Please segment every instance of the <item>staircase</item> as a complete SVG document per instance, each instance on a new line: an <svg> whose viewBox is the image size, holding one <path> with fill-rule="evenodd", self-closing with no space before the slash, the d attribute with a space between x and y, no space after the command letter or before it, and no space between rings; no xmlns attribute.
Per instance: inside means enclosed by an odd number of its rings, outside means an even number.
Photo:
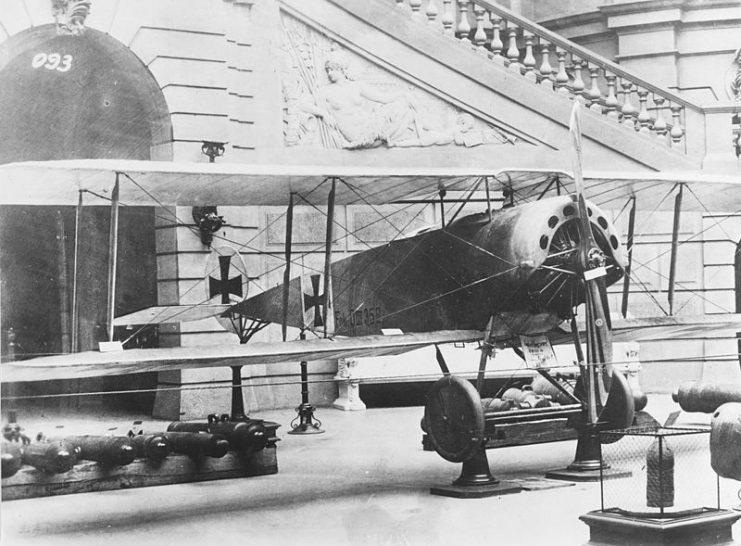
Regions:
<svg viewBox="0 0 741 546"><path fill-rule="evenodd" d="M734 151L732 117L741 111L741 105L707 108L667 89L660 88L612 62L490 1L478 0L282 0L283 12L323 31L339 43L483 119L518 136L523 141L552 150L567 149L567 123L572 101L579 97L586 104L583 127L587 168L670 170L739 168Z"/></svg>

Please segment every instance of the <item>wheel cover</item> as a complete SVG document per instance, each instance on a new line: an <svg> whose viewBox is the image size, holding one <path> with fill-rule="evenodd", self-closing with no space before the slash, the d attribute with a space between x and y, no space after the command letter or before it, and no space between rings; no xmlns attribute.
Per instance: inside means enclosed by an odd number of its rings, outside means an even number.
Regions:
<svg viewBox="0 0 741 546"><path fill-rule="evenodd" d="M485 424L483 407L478 393L469 381L451 375L442 378L435 383L427 397L424 420L430 441L439 455L450 462L462 462L468 459L483 445Z"/></svg>
<svg viewBox="0 0 741 546"><path fill-rule="evenodd" d="M631 389L624 375L619 371L613 370L609 396L607 402L600 418L600 422L605 422L599 429L604 431L625 429L631 426L633 422L635 414L635 407ZM602 443L611 443L621 438L621 435L601 435L601 439Z"/></svg>
<svg viewBox="0 0 741 546"><path fill-rule="evenodd" d="M600 416L598 424L598 431L605 432L623 429L632 426L636 412L632 392L625 376L619 370L613 370L610 386L610 392L605 406ZM600 436L601 443L606 444L612 443L622 438L622 434L605 434ZM572 420L572 426L581 427L585 426L588 420L585 409L577 418ZM581 377L575 386L574 394L581 399L585 397Z"/></svg>

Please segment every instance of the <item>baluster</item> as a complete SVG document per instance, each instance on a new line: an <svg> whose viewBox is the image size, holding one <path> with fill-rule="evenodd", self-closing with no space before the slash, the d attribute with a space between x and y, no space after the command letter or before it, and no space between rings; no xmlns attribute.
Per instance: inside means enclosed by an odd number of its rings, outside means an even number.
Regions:
<svg viewBox="0 0 741 546"><path fill-rule="evenodd" d="M680 117L683 107L680 105L670 104L670 108L672 113L672 125L670 133L672 140L675 144L679 144L682 139L684 135L684 130L681 125L680 121Z"/></svg>
<svg viewBox="0 0 741 546"><path fill-rule="evenodd" d="M425 12L429 23L433 24L437 22L437 17L439 13L435 0L428 0L427 8Z"/></svg>
<svg viewBox="0 0 741 546"><path fill-rule="evenodd" d="M547 86L552 90L554 86L553 77L553 69L550 63L550 43L541 39L541 65L539 68L540 77L542 85Z"/></svg>
<svg viewBox="0 0 741 546"><path fill-rule="evenodd" d="M486 13L485 9L478 4L474 4L474 12L476 20L476 30L473 39L474 43L481 52L486 52L484 46L487 37L484 28L484 17Z"/></svg>
<svg viewBox="0 0 741 546"><path fill-rule="evenodd" d="M618 111L618 107L619 105L616 94L616 76L611 74L606 74L607 85L608 93L604 103L605 109L605 113L608 117L619 120L620 115Z"/></svg>
<svg viewBox="0 0 741 546"><path fill-rule="evenodd" d="M406 5L405 0L396 0L396 6L400 8L406 8Z"/></svg>
<svg viewBox="0 0 741 546"><path fill-rule="evenodd" d="M600 67L594 64L588 64L588 68L590 75L590 88L587 93L587 96L590 102L589 109L594 111L601 112L602 109L601 100L602 95L598 85L598 82Z"/></svg>
<svg viewBox="0 0 741 546"><path fill-rule="evenodd" d="M459 23L457 29L457 34L461 41L471 44L469 37L471 29L468 19L468 8L469 0L458 0L460 15Z"/></svg>
<svg viewBox="0 0 741 546"><path fill-rule="evenodd" d="M667 125L666 120L663 113L664 107L665 98L654 94L653 97L653 101L656 107L656 118L654 124L654 132L659 136L664 138L667 133Z"/></svg>
<svg viewBox="0 0 741 546"><path fill-rule="evenodd" d="M523 59L524 73L525 77L534 81L536 81L536 74L534 70L536 62L533 52L533 45L534 35L531 33L523 30L523 35L525 43L525 55Z"/></svg>
<svg viewBox="0 0 741 546"><path fill-rule="evenodd" d="M422 0L409 0L409 5L411 8L412 12L414 16L419 16L421 15L420 10L422 4Z"/></svg>
<svg viewBox="0 0 741 546"><path fill-rule="evenodd" d="M623 90L624 100L621 110L621 116L622 114L621 122L630 127L635 128L635 122L634 118L636 111L635 107L631 103L630 95L632 91L633 84L629 81L621 79L621 86Z"/></svg>
<svg viewBox="0 0 741 546"><path fill-rule="evenodd" d="M582 76L582 70L584 61L578 58L575 58L572 53L572 63L574 75L574 80L572 84L572 91L574 96L582 96L585 88L586 87Z"/></svg>
<svg viewBox="0 0 741 546"><path fill-rule="evenodd" d="M558 70L555 79L557 91L562 94L568 95L568 83L569 79L565 68L567 52L559 48L556 49L556 54L558 62Z"/></svg>
<svg viewBox="0 0 741 546"><path fill-rule="evenodd" d="M519 71L521 66L519 62L519 51L517 47L517 33L518 27L513 23L507 21L508 43L508 48L506 52L506 55L509 62L509 68Z"/></svg>
<svg viewBox="0 0 741 546"><path fill-rule="evenodd" d="M646 134L650 134L651 130L652 120L647 108L648 91L643 89L638 89L637 92L639 99L639 105L640 103L639 112L637 118L639 132Z"/></svg>
<svg viewBox="0 0 741 546"><path fill-rule="evenodd" d="M444 33L450 36L454 36L453 26L455 21L454 14L454 8L452 5L453 0L443 0L443 9L442 22L444 29Z"/></svg>
<svg viewBox="0 0 741 546"><path fill-rule="evenodd" d="M490 15L490 19L492 26L492 39L490 43L490 48L494 56L494 60L505 61L501 53L504 45L501 39L502 18L492 13Z"/></svg>

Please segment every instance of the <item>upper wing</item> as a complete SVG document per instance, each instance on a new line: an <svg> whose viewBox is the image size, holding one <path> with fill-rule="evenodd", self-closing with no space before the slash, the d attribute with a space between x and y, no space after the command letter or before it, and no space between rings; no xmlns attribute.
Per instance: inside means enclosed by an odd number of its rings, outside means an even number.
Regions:
<svg viewBox="0 0 741 546"><path fill-rule="evenodd" d="M741 212L741 180L738 176L709 174L701 172L684 171L680 172L653 172L649 171L617 172L585 171L583 175L585 186L585 193L591 201L603 208L612 209L623 207L628 197L636 196L637 206L642 210L672 210L674 204L673 199L666 198L677 184L685 184L698 199L684 199L683 209L690 210L721 212ZM497 178L499 182L514 193L516 202L521 200L528 201L538 199L544 196L576 192L573 177L567 171L547 170L509 170Z"/></svg>
<svg viewBox="0 0 741 546"><path fill-rule="evenodd" d="M120 201L128 205L158 206L171 205L191 206L200 205L286 205L292 191L313 204L325 204L331 187L323 181L333 178L344 180L336 189L335 202L339 205L370 203L386 203L422 193L435 193L441 188L452 190L469 188L476 177L496 174L497 168L406 168L210 163L187 163L96 159L29 162L0 165L0 204L77 205L80 191L85 191L84 205L105 204L117 177L120 182Z"/></svg>
<svg viewBox="0 0 741 546"><path fill-rule="evenodd" d="M136 349L114 352L88 352L38 358L30 360L2 363L2 382L39 381L91 377L221 366L235 366L374 356L402 353L432 344L475 341L482 339L482 332L474 330L459 330L385 336L368 336L353 338L318 339L281 342L254 342L243 344L152 349Z"/></svg>
<svg viewBox="0 0 741 546"><path fill-rule="evenodd" d="M120 201L127 205L161 206L168 205L194 206L199 205L286 205L292 191L313 204L325 204L331 185L322 183L334 177L345 182L337 186L335 201L337 205L386 203L434 193L443 188L449 191L468 189L480 177L489 177L491 190L510 190L517 200L532 200L550 194L574 192L573 180L561 156L535 153L536 147L515 153L493 154L490 166L389 168L380 167L207 163L190 163L97 159L15 163L0 165L0 204L76 205L82 190L85 205L106 204L117 176L120 182ZM735 212L741 210L741 182L735 176L711 175L700 172L594 172L584 171L586 192L592 202L606 208L621 207L627 197L635 195L641 208L652 210L657 207L669 209L673 203L664 197L677 184L688 184L707 209L717 212ZM685 207L703 209L687 198Z"/></svg>

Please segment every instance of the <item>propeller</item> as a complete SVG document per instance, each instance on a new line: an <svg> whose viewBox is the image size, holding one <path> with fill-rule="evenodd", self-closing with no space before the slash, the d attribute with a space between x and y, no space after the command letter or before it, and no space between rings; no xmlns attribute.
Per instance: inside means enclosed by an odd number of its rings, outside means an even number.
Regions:
<svg viewBox="0 0 741 546"><path fill-rule="evenodd" d="M579 363L582 370L583 386L586 395L587 423L595 426L607 405L613 377L612 362L612 338L605 279L606 273L606 258L596 241L590 221L590 212L586 203L582 167L581 116L581 102L577 98L572 109L569 129L573 152L572 164L577 203L579 232L577 268L577 272L584 287L586 314L586 339L587 347L586 364L581 358Z"/></svg>

